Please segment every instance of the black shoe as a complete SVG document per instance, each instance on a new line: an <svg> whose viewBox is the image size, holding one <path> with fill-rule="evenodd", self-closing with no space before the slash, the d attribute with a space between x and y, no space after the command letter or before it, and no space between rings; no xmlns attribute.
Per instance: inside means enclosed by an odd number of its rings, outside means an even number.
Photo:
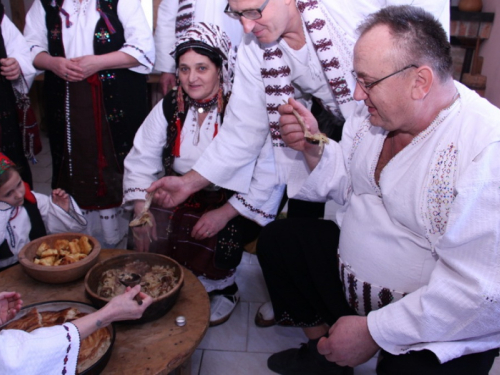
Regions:
<svg viewBox="0 0 500 375"><path fill-rule="evenodd" d="M310 347L314 345L310 345L303 343L299 349L290 349L271 355L268 359L268 368L277 373L283 375L353 375L353 369L349 367L342 367L332 362L327 361L325 357L311 352L318 350Z"/></svg>

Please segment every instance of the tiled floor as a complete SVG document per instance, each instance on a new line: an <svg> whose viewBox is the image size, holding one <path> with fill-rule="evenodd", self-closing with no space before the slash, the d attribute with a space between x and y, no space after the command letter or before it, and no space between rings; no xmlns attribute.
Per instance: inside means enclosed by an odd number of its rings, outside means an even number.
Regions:
<svg viewBox="0 0 500 375"><path fill-rule="evenodd" d="M254 325L254 316L261 303L267 301L268 296L261 270L255 255L245 253L242 261L237 271L237 283L240 289L241 301L228 322L217 327L209 328L206 335L192 357L192 375L270 375L275 374L267 369L266 360L272 353L293 347L298 347L300 343L305 342L306 338L300 329L280 327L259 328ZM38 162L32 169L34 180L35 190L41 193L50 194L51 163L48 142L44 137L42 154L37 155ZM370 375L375 374L375 357L368 362L355 368L355 375ZM491 370L490 375L500 375L500 361L496 361L496 366ZM327 207L325 217L331 217L331 210Z"/></svg>

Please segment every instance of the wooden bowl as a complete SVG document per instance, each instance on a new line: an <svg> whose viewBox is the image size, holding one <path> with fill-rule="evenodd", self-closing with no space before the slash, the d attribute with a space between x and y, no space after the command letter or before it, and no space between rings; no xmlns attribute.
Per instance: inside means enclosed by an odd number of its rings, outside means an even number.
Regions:
<svg viewBox="0 0 500 375"><path fill-rule="evenodd" d="M110 269L122 268L126 265L138 260L146 263L151 266L157 265L162 266L169 266L174 268L174 275L178 281L172 290L156 299L145 311L142 317L137 320L126 321L126 323L145 323L159 318L165 315L174 305L177 300L184 281L184 272L182 267L174 260L166 256L154 253L138 253L132 252L129 254L119 255L105 260L96 264L90 269L85 277L85 289L89 298L98 309L103 306L111 299L102 297L96 293L103 273Z"/></svg>
<svg viewBox="0 0 500 375"><path fill-rule="evenodd" d="M18 256L20 264L23 268L25 273L37 280L48 283L57 284L74 281L84 276L91 267L97 262L101 247L97 239L91 236L79 233L60 233L45 236L32 241L25 245L21 250ZM72 264L57 266L46 266L35 264L34 261L37 249L45 241L51 248L57 240L64 239L70 241L83 236L87 236L92 246L92 250L87 257Z"/></svg>

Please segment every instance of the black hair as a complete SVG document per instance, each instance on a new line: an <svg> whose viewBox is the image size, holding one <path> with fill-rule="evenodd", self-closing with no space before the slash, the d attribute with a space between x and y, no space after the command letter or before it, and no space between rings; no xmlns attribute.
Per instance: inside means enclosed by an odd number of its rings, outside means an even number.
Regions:
<svg viewBox="0 0 500 375"><path fill-rule="evenodd" d="M187 42L177 47L176 51L175 60L176 66L178 66L180 57L188 51L191 50L201 55L208 57L215 65L219 69L222 67L223 61L219 53L218 54L215 50L209 49L208 46L206 47L195 46L197 45L189 42Z"/></svg>
<svg viewBox="0 0 500 375"><path fill-rule="evenodd" d="M446 33L440 22L433 17L434 16L421 8L408 5L402 6L388 6L368 16L366 20L358 27L358 32L363 35L378 25L384 25L389 28L394 41L397 52L401 57L401 67L412 64L419 66L424 65L430 65L443 82L452 76L452 66L451 47Z"/></svg>

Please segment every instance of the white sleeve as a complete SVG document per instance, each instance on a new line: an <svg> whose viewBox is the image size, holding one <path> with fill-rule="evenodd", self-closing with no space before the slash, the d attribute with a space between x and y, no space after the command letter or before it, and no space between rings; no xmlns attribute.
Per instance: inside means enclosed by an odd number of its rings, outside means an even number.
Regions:
<svg viewBox="0 0 500 375"><path fill-rule="evenodd" d="M394 354L401 354L411 350L429 349L433 351L442 362L464 355L496 348L500 339L500 271L500 217L497 212L500 205L499 187L500 183L500 142L489 144L471 163L457 181L455 188L456 194L449 213L446 231L436 243L436 252L439 258L427 284L394 303L368 314L368 326L373 339L385 350Z"/></svg>
<svg viewBox="0 0 500 375"><path fill-rule="evenodd" d="M48 52L48 47L47 30L45 20L45 11L40 1L41 0L35 0L26 15L24 33L25 38L31 54L31 60L33 61L38 54L42 52ZM42 73L44 70L37 70L37 73Z"/></svg>
<svg viewBox="0 0 500 375"><path fill-rule="evenodd" d="M285 185L279 185L277 175L271 138L269 133L268 138L261 151L255 167L248 193L238 193L234 195L229 199L229 203L243 216L248 218L264 226L275 219L279 205L283 196Z"/></svg>
<svg viewBox="0 0 500 375"><path fill-rule="evenodd" d="M157 20L154 39L155 39L156 55L155 69L160 72L175 73L176 68L174 59L171 57L170 53L174 46L176 38L175 37L175 32L176 20L179 4L179 0L162 0L158 8Z"/></svg>
<svg viewBox="0 0 500 375"><path fill-rule="evenodd" d="M47 374L50 368L50 373L69 374L76 374L77 361L80 345L80 337L76 326L70 323L65 324L46 328L40 328L29 333L19 330L4 330L0 331L0 371L2 375L30 374L35 375L42 375Z"/></svg>
<svg viewBox="0 0 500 375"><path fill-rule="evenodd" d="M16 89L21 92L27 93L35 77L35 70L32 64L31 58L28 45L22 34L6 15L4 15L1 26L1 30L5 45L7 57L16 59L20 66L28 87L24 83L24 82L21 76L16 80L12 82Z"/></svg>
<svg viewBox="0 0 500 375"><path fill-rule="evenodd" d="M5 202L1 201L0 202L0 244L4 243L3 242L7 237L7 226L9 222L11 215L13 207L9 204Z"/></svg>
<svg viewBox="0 0 500 375"><path fill-rule="evenodd" d="M124 178L123 182L124 196L123 202L127 203L138 199L141 200L145 199L145 191L158 177L163 168L162 161L163 150L167 140L166 135L167 122L163 112L163 99L154 107L136 133L133 146L131 150L125 159L124 164Z"/></svg>
<svg viewBox="0 0 500 375"><path fill-rule="evenodd" d="M256 41L252 36L247 34L240 45L236 65L235 78L230 99L225 114L223 124L218 135L205 151L193 168L196 171L211 182L230 190L246 193L248 192L254 169L255 163L269 134L268 116L266 109L265 87L261 77L260 70L262 59L262 50L257 46Z"/></svg>
<svg viewBox="0 0 500 375"><path fill-rule="evenodd" d="M68 213L66 211L52 201L52 198L44 194L33 192L37 201L37 205L45 225L48 233L78 232L82 232L86 229L87 223L79 207L72 197L70 195L70 208Z"/></svg>
<svg viewBox="0 0 500 375"><path fill-rule="evenodd" d="M151 73L154 65L155 57L155 50L152 32L148 24L143 10L139 0L129 0L127 1L119 1L117 13L120 21L124 29L125 42L120 51L128 54L138 60L141 65L129 69L138 73L147 74Z"/></svg>

